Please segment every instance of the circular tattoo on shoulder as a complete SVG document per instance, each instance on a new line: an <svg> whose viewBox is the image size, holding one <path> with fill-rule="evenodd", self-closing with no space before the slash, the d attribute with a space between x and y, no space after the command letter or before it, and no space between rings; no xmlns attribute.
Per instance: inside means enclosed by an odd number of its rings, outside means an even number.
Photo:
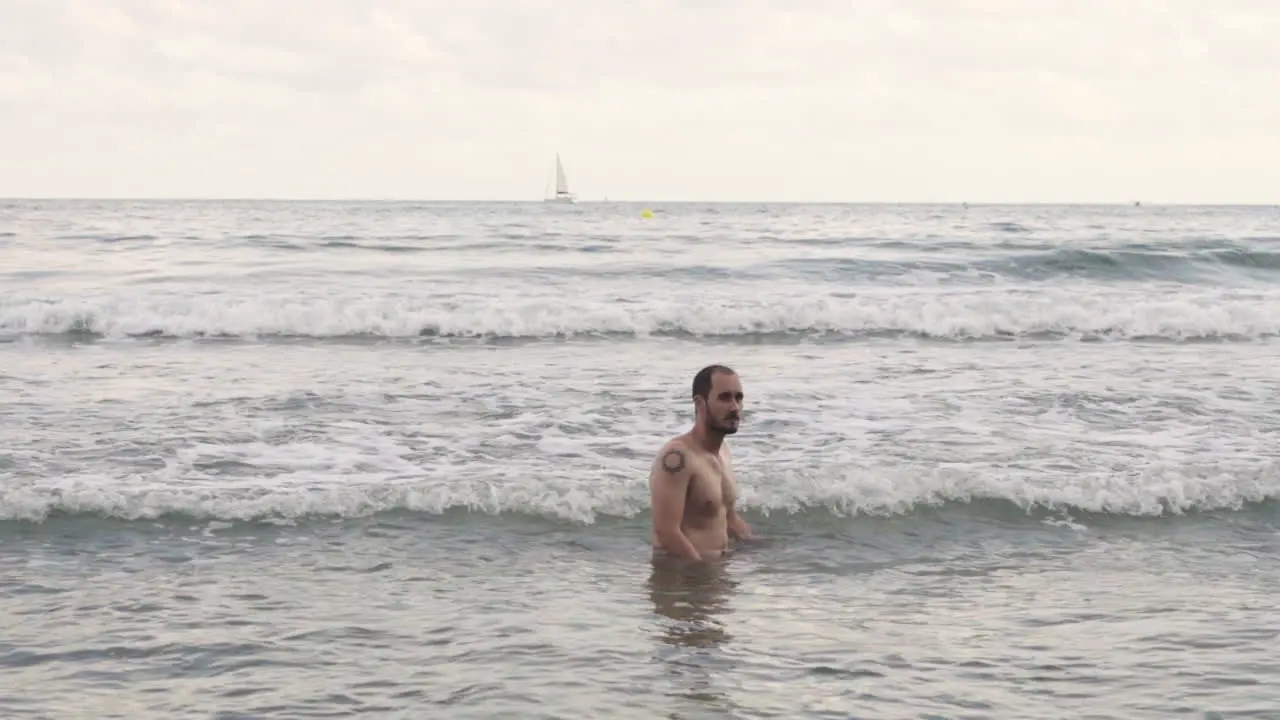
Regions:
<svg viewBox="0 0 1280 720"><path fill-rule="evenodd" d="M667 472L674 473L678 472L684 468L686 463L684 453L678 449L671 449L663 455L662 462L662 466Z"/></svg>

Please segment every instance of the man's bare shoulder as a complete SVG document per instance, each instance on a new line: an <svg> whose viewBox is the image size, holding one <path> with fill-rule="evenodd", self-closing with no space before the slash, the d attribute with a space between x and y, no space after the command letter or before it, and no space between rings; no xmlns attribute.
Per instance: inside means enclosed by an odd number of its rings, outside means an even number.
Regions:
<svg viewBox="0 0 1280 720"><path fill-rule="evenodd" d="M658 457L673 449L678 449L684 451L690 451L694 449L692 441L691 434L686 432L669 438L661 445L658 451Z"/></svg>
<svg viewBox="0 0 1280 720"><path fill-rule="evenodd" d="M671 474L678 473L687 466L690 454L692 449L688 442L688 435L684 434L670 438L659 449L654 458L655 468L660 468Z"/></svg>
<svg viewBox="0 0 1280 720"><path fill-rule="evenodd" d="M690 447L684 436L670 438L664 443L658 452L657 460L662 469L674 474L684 469L689 462Z"/></svg>

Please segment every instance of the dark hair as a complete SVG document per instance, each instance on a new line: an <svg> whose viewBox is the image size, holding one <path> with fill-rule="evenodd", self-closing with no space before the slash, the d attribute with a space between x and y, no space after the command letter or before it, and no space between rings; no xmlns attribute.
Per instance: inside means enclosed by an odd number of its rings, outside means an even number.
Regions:
<svg viewBox="0 0 1280 720"><path fill-rule="evenodd" d="M692 385L692 394L694 398L700 396L705 399L709 395L712 385L712 378L716 373L729 374L737 374L734 370L724 365L714 364L705 367L698 371L693 380Z"/></svg>

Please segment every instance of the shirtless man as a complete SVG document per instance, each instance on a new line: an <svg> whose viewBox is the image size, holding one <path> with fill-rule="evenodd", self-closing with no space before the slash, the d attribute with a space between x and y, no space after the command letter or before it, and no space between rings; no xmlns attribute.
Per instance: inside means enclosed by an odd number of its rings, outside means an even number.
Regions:
<svg viewBox="0 0 1280 720"><path fill-rule="evenodd" d="M744 398L741 381L735 371L722 365L711 365L696 373L692 386L696 422L690 431L667 441L655 457L651 468L650 483L653 524L652 542L655 548L675 556L697 561L721 555L729 550L729 538L744 539L752 538L751 529L735 510L737 492L729 447L723 442L726 436L737 432Z"/></svg>

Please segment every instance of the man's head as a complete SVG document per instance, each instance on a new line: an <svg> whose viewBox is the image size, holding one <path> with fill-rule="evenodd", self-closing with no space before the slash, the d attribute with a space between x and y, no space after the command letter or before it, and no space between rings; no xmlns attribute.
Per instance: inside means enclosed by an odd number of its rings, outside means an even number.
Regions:
<svg viewBox="0 0 1280 720"><path fill-rule="evenodd" d="M739 425L744 395L741 382L735 371L723 365L710 365L700 370L693 379L692 392L696 415L696 422L708 432L721 435L729 435L737 432Z"/></svg>

